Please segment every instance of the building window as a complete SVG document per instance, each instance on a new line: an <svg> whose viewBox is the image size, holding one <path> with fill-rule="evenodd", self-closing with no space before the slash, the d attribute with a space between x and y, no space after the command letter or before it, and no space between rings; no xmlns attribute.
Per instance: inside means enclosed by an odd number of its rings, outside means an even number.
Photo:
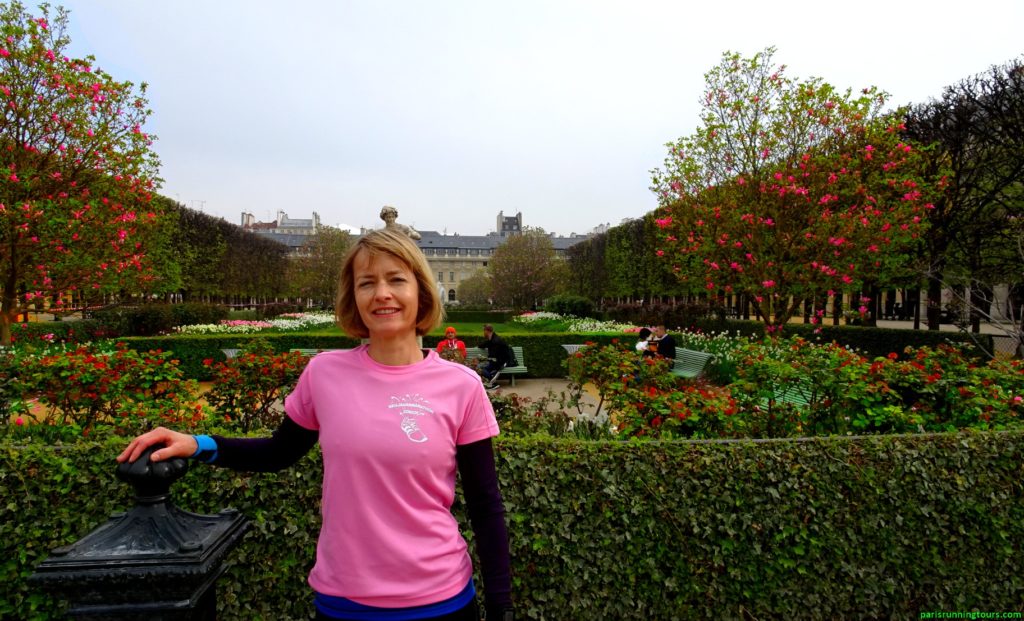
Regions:
<svg viewBox="0 0 1024 621"><path fill-rule="evenodd" d="M449 281L451 282L455 282L455 272L451 271L450 273L449 271Z"/></svg>
<svg viewBox="0 0 1024 621"><path fill-rule="evenodd" d="M468 254L468 249L464 248L460 248L459 251L459 255L462 256L467 256Z"/></svg>
<svg viewBox="0 0 1024 621"><path fill-rule="evenodd" d="M450 289L448 293L448 298L450 302L452 302L456 301L456 292L454 289Z"/></svg>
<svg viewBox="0 0 1024 621"><path fill-rule="evenodd" d="M443 273L444 272L439 271L438 274L438 281L440 282L444 282Z"/></svg>

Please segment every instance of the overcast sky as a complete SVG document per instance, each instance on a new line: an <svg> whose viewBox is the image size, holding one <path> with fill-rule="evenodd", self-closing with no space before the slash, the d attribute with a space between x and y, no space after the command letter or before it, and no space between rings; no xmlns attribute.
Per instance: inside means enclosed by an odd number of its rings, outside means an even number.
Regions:
<svg viewBox="0 0 1024 621"><path fill-rule="evenodd" d="M750 56L770 45L791 77L820 77L840 88L876 85L892 94L892 105L923 102L940 94L944 86L1023 54L1024 0L711 1L698 3L644 0L390 1L266 0L53 0L71 10L72 54L91 54L114 79L148 83L153 114L147 128L159 137L154 146L161 159L162 194L237 224L244 210L267 222L282 208L292 218L307 218L316 210L325 224L378 227L380 206L395 205L400 221L420 229L477 236L494 230L497 213L522 213L524 224L565 235L639 216L655 207L648 171L663 164L666 144L696 129L704 76L728 50Z"/></svg>

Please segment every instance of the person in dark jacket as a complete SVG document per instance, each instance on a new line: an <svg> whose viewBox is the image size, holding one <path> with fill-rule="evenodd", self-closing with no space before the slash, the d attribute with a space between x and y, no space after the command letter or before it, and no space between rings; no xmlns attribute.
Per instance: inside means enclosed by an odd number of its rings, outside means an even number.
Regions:
<svg viewBox="0 0 1024 621"><path fill-rule="evenodd" d="M676 342L674 338L667 333L665 325L663 323L656 326L654 330L654 340L657 344L657 355L667 358L670 362L675 359L676 349Z"/></svg>
<svg viewBox="0 0 1024 621"><path fill-rule="evenodd" d="M492 324L485 324L483 329L484 340L479 347L487 351L487 359L479 370L485 381L485 388L492 389L497 388L496 380L501 370L510 364L511 357L511 349L502 338L495 333Z"/></svg>

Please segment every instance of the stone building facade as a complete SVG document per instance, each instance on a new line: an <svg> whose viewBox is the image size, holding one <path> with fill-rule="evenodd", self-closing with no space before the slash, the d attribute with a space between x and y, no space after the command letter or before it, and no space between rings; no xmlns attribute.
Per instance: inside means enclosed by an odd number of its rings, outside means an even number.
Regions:
<svg viewBox="0 0 1024 621"><path fill-rule="evenodd" d="M495 230L485 235L479 236L453 234L449 235L433 231L419 231L421 238L417 243L424 253L435 275L439 292L446 303L459 303L459 284L481 269L485 269L495 250L510 237L522 233L522 212L517 213L514 217L507 217L500 211L497 217ZM557 256L564 256L569 247L585 239L589 236L573 234L569 237L549 236Z"/></svg>
<svg viewBox="0 0 1024 621"><path fill-rule="evenodd" d="M518 212L515 216L506 216L500 210L497 215L495 230L480 236L441 233L436 231L418 231L422 238L416 242L424 253L435 275L438 289L446 303L457 303L460 283L481 269L485 269L493 252L510 237L521 233L523 229L522 213ZM287 245L294 256L300 254L303 244L321 227L320 216L314 211L310 219L292 219L284 211L279 210L275 221L265 223L256 221L252 213L242 212L241 228ZM556 255L563 256L569 247L587 238L587 236L573 234L568 237L550 236Z"/></svg>
<svg viewBox="0 0 1024 621"><path fill-rule="evenodd" d="M283 244L289 247L291 254L299 254L303 245L321 226L320 216L314 211L310 219L297 219L291 218L282 210L278 210L276 220L267 223L257 221L252 213L242 212L241 217L241 225L243 229Z"/></svg>

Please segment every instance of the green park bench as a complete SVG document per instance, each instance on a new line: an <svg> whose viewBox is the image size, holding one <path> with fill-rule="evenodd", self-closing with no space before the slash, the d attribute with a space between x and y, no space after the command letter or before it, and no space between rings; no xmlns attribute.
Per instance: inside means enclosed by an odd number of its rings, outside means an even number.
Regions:
<svg viewBox="0 0 1024 621"><path fill-rule="evenodd" d="M304 356L311 357L319 353L324 352L333 351L337 351L340 349L320 348L291 348L289 351L292 353L299 353Z"/></svg>
<svg viewBox="0 0 1024 621"><path fill-rule="evenodd" d="M508 376L511 381L511 385L515 387L515 377L519 375L526 375L528 370L525 364L525 360L522 346L510 346L519 365L515 366L507 366L500 371L498 375L494 378L495 380L502 376ZM486 349L478 348L467 348L467 358L478 358L482 360L487 358L487 353Z"/></svg>
<svg viewBox="0 0 1024 621"><path fill-rule="evenodd" d="M784 383L773 388L772 394L762 399L761 404L764 407L768 407L773 403L785 403L800 407L807 407L812 403L813 392L810 383L806 381L798 381L794 383Z"/></svg>
<svg viewBox="0 0 1024 621"><path fill-rule="evenodd" d="M677 347L675 356L671 370L672 374L678 377L691 378L699 377L703 372L707 365L715 356L709 353ZM578 344L563 344L562 346L570 356L575 353L585 346Z"/></svg>
<svg viewBox="0 0 1024 621"><path fill-rule="evenodd" d="M677 347L671 371L674 376L686 378L695 378L701 375L709 362L715 357L710 353Z"/></svg>

